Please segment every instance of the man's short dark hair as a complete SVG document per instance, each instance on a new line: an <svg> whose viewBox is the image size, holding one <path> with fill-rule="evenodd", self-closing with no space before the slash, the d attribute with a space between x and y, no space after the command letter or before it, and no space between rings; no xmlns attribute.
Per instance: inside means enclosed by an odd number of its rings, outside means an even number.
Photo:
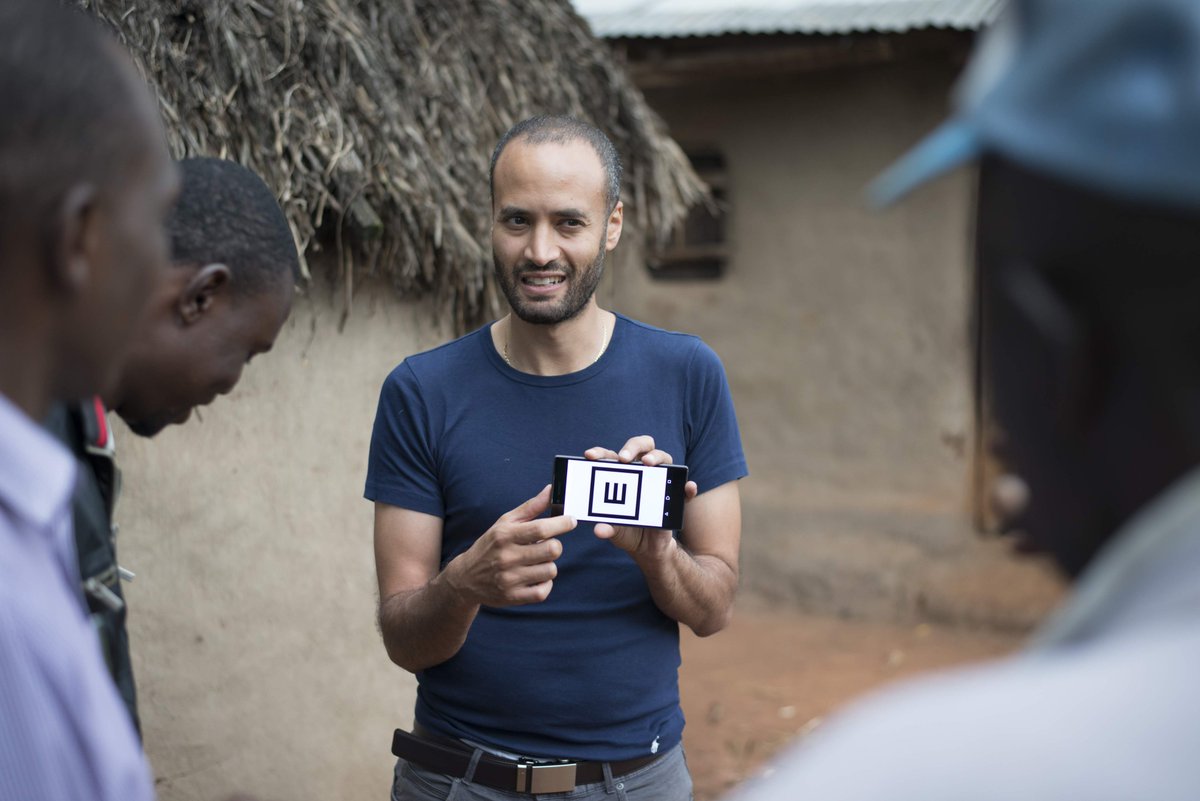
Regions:
<svg viewBox="0 0 1200 801"><path fill-rule="evenodd" d="M590 145L600 159L606 178L605 198L608 211L613 211L619 199L623 172L622 163L614 145L607 135L596 126L569 116L540 115L518 122L503 135L494 149L489 166L489 187L494 201L494 174L497 161L507 145L517 139L523 139L534 145L551 143L562 145L575 141L583 141Z"/></svg>
<svg viewBox="0 0 1200 801"><path fill-rule="evenodd" d="M0 4L0 231L27 230L44 239L67 190L82 182L91 183L102 193L116 185L144 153L145 141L129 132L140 99L136 73L114 40L89 16L56 0L3 0Z"/></svg>
<svg viewBox="0 0 1200 801"><path fill-rule="evenodd" d="M233 291L244 296L275 286L284 279L294 282L300 277L299 259L289 226L274 194L257 174L234 162L217 158L199 157L178 161L182 179L180 198L168 221L172 263L180 265L224 264L231 270Z"/></svg>

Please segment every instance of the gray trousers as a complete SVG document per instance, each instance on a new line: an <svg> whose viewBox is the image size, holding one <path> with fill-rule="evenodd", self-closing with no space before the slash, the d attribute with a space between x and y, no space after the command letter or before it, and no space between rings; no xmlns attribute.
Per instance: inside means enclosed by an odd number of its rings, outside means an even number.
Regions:
<svg viewBox="0 0 1200 801"><path fill-rule="evenodd" d="M397 761L391 797L393 801L530 801L534 799L557 799L575 801L692 801L692 783L682 746L678 745L653 763L631 773L618 777L610 777L606 768L605 782L578 786L572 792L535 795L501 790L472 782L465 778L454 778L427 770L402 759Z"/></svg>

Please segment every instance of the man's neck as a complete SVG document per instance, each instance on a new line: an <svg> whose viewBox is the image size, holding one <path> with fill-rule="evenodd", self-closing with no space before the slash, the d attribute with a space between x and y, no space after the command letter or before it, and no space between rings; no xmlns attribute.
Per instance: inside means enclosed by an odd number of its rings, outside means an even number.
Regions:
<svg viewBox="0 0 1200 801"><path fill-rule="evenodd" d="M126 393L124 384L127 371L123 369L116 385L115 388L101 396L102 403L107 411L117 411L123 404Z"/></svg>
<svg viewBox="0 0 1200 801"><path fill-rule="evenodd" d="M0 327L0 392L32 419L41 421L48 413L53 393L53 366L48 349L40 348L37 343L45 340L27 327L18 325Z"/></svg>
<svg viewBox="0 0 1200 801"><path fill-rule="evenodd" d="M511 313L492 327L493 342L497 350L509 365L522 372L544 376L564 375L585 369L599 359L610 340L615 319L612 313L599 308L593 301L587 308L573 319L552 325L542 325L527 323Z"/></svg>

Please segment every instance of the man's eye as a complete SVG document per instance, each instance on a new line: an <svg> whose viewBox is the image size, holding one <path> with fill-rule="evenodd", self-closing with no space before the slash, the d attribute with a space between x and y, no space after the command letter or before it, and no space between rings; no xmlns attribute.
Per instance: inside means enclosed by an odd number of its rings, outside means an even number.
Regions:
<svg viewBox="0 0 1200 801"><path fill-rule="evenodd" d="M583 221L576 219L566 219L561 223L564 227L573 228L583 227Z"/></svg>
<svg viewBox="0 0 1200 801"><path fill-rule="evenodd" d="M508 224L514 226L523 226L527 224L528 220L522 216L519 215L508 218Z"/></svg>

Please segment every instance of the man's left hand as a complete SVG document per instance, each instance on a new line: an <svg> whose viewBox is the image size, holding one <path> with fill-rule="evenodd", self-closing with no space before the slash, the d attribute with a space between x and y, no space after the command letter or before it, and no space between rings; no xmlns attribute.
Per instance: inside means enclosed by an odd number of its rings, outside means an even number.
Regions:
<svg viewBox="0 0 1200 801"><path fill-rule="evenodd" d="M654 559L666 558L678 546L671 530L612 525L605 523L597 523L594 528L595 535L602 539L607 539L636 558L642 557ZM656 448L653 436L641 435L630 438L618 452L599 446L588 449L583 455L590 460L609 460L625 463L638 461L647 466L660 466L673 464L672 455ZM698 487L694 481L688 481L685 486L685 504L697 495Z"/></svg>

